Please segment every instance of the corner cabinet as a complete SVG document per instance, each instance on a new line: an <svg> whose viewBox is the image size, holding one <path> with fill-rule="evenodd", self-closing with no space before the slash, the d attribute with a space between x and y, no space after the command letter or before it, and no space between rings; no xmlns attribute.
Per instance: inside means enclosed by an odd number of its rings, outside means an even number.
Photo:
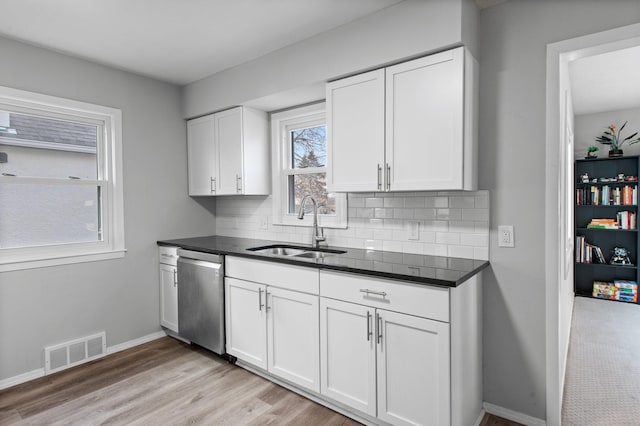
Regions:
<svg viewBox="0 0 640 426"><path fill-rule="evenodd" d="M236 195L267 195L270 191L269 145L267 116L264 112L245 107L238 107L231 109L187 121L187 143L189 196Z"/></svg>
<svg viewBox="0 0 640 426"><path fill-rule="evenodd" d="M404 63L328 83L326 88L327 110L328 190L338 192L414 191L427 190L477 190L477 120L478 78L477 61L461 47Z"/></svg>

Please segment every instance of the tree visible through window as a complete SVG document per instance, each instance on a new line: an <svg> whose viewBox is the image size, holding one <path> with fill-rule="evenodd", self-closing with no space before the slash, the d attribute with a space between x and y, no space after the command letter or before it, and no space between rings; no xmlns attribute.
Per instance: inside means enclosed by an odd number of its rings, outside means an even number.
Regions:
<svg viewBox="0 0 640 426"><path fill-rule="evenodd" d="M306 216L304 221L297 220L297 215L302 199L307 195L312 195L317 201L320 226L337 227L346 227L346 194L328 193L326 188L327 166L327 147L324 103L320 103L272 114L272 121L274 152L274 187L273 191L275 223L300 226L310 226L312 219L310 215Z"/></svg>
<svg viewBox="0 0 640 426"><path fill-rule="evenodd" d="M300 203L303 197L308 194L314 195L318 203L318 214L336 214L336 204L335 197L326 191L326 172L317 173L309 172L313 169L326 167L326 127L323 125L293 130L291 136L292 168L295 174L289 176L289 201L290 205L289 212L294 213L299 211Z"/></svg>

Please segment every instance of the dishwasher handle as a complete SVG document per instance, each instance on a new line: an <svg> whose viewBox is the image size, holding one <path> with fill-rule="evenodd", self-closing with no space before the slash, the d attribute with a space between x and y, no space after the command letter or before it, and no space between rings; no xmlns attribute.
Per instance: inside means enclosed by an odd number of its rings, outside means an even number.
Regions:
<svg viewBox="0 0 640 426"><path fill-rule="evenodd" d="M224 256L210 253L182 249L178 249L177 254L179 258L197 260L215 263L223 263Z"/></svg>

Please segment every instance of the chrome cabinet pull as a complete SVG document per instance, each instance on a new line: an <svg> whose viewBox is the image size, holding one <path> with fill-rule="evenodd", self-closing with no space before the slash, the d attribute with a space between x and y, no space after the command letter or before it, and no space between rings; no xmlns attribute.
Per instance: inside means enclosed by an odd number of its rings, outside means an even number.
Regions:
<svg viewBox="0 0 640 426"><path fill-rule="evenodd" d="M370 340L372 336L371 323L371 314L368 310L367 312L367 341L371 341Z"/></svg>
<svg viewBox="0 0 640 426"><path fill-rule="evenodd" d="M390 190L390 185L391 175L390 170L391 172L391 168L388 162L386 166L387 171L386 175L386 186L387 190Z"/></svg>
<svg viewBox="0 0 640 426"><path fill-rule="evenodd" d="M262 302L262 290L263 289L259 288L259 311L261 311L264 304Z"/></svg>
<svg viewBox="0 0 640 426"><path fill-rule="evenodd" d="M177 269L174 269L173 272L174 283L174 287L178 286L177 285Z"/></svg>
<svg viewBox="0 0 640 426"><path fill-rule="evenodd" d="M382 188L382 168L380 164L377 164L377 186L378 190L381 190Z"/></svg>
<svg viewBox="0 0 640 426"><path fill-rule="evenodd" d="M266 311L268 311L272 308L269 305L268 300L269 302L269 295L272 294L267 291L265 291L265 307Z"/></svg>
<svg viewBox="0 0 640 426"><path fill-rule="evenodd" d="M237 174L236 175L236 187L237 193L242 193L242 185L241 183L242 177Z"/></svg>
<svg viewBox="0 0 640 426"><path fill-rule="evenodd" d="M210 185L211 193L215 193L216 191L216 179L212 177L210 177Z"/></svg>
<svg viewBox="0 0 640 426"><path fill-rule="evenodd" d="M384 299L387 295L387 293L382 291L378 291L367 289L360 289L359 291L366 294L367 296L371 295L375 295L382 296Z"/></svg>
<svg viewBox="0 0 640 426"><path fill-rule="evenodd" d="M377 313L376 312L377 322L377 343L380 344L383 336L382 335L382 316Z"/></svg>

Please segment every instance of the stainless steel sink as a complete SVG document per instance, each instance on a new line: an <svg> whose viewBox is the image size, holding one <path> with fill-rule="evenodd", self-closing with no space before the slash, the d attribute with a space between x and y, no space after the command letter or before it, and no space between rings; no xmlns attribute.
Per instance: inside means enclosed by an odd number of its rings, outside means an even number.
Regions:
<svg viewBox="0 0 640 426"><path fill-rule="evenodd" d="M281 256L306 258L311 259L321 259L325 257L337 254L343 254L347 251L330 249L318 249L300 246L284 245L270 245L268 246L264 246L249 248L248 250L263 254Z"/></svg>
<svg viewBox="0 0 640 426"><path fill-rule="evenodd" d="M303 250L285 247L267 247L269 248L248 249L257 253L268 254L286 256L295 256L306 253Z"/></svg>
<svg viewBox="0 0 640 426"><path fill-rule="evenodd" d="M294 257L306 258L317 259L321 259L335 254L336 253L332 253L320 251L310 251L306 252L302 252L304 253L294 255Z"/></svg>

